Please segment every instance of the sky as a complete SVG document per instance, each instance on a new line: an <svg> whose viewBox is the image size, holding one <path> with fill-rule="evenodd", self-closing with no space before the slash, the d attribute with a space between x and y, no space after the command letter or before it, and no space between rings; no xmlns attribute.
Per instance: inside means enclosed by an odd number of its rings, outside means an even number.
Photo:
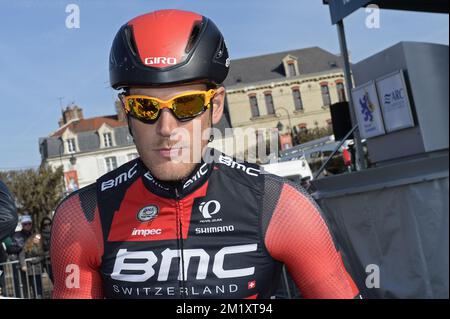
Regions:
<svg viewBox="0 0 450 319"><path fill-rule="evenodd" d="M58 121L61 116L61 101L63 107L73 102L83 108L85 117L114 114L115 91L109 87L108 61L110 46L119 27L135 16L158 9L173 8L198 12L212 19L223 33L232 59L316 46L334 53L340 53L336 28L331 23L328 7L322 4L322 0L134 0L13 0L0 0L0 132L0 170L37 167L41 160L38 145L39 138L47 136L58 128ZM449 15L381 10L379 18L379 28L367 28L366 19L371 14L361 9L345 19L346 34L352 62L357 62L401 41L418 41L449 44ZM66 28L66 7L70 4L77 4L80 14L80 28Z"/></svg>

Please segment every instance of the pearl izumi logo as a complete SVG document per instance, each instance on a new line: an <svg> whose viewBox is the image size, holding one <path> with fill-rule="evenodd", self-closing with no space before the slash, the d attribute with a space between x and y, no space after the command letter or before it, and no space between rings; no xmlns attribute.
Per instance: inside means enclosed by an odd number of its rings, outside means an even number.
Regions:
<svg viewBox="0 0 450 319"><path fill-rule="evenodd" d="M153 219L157 216L158 212L159 211L157 206L155 205L150 205L143 208L139 211L137 215L137 219L141 222L147 222Z"/></svg>
<svg viewBox="0 0 450 319"><path fill-rule="evenodd" d="M221 207L221 204L216 200L212 200L207 202L202 202L199 207L199 209L205 219L212 219L212 216L216 214L220 211Z"/></svg>

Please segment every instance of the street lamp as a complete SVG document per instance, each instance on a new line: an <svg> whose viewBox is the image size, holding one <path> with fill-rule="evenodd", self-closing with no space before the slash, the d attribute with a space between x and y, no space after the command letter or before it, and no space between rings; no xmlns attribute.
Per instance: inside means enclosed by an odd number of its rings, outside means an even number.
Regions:
<svg viewBox="0 0 450 319"><path fill-rule="evenodd" d="M73 155L75 154L71 154L71 156L69 160L71 165L73 166L75 165L77 160L75 156Z"/></svg>
<svg viewBox="0 0 450 319"><path fill-rule="evenodd" d="M278 110L282 110L286 112L288 119L290 130L292 135L292 125L289 111L286 108L282 107L278 107L277 106L276 111ZM281 117L281 114L277 113L276 114L277 117ZM278 125L277 126L278 128Z"/></svg>
<svg viewBox="0 0 450 319"><path fill-rule="evenodd" d="M292 141L294 144L293 128L289 111L286 108L282 107L277 107L276 110L282 110L286 112L288 119L290 135L291 135ZM279 121L277 125L278 130L281 131L283 128L283 124ZM281 114L280 113L276 113L276 116L280 118L281 116Z"/></svg>
<svg viewBox="0 0 450 319"><path fill-rule="evenodd" d="M282 131L284 127L284 125L279 121L276 126L278 130L278 131Z"/></svg>

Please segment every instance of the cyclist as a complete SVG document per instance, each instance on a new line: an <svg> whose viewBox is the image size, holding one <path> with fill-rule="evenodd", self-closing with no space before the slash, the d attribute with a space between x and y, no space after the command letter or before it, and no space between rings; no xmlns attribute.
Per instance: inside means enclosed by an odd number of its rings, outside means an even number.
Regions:
<svg viewBox="0 0 450 319"><path fill-rule="evenodd" d="M211 125L218 123L223 113L225 90L221 85L228 73L229 59L226 45L220 31L210 19L192 12L176 10L160 10L134 18L120 28L113 42L110 57L110 80L113 88L122 90L120 97L127 115L130 132L134 139L140 157L99 178L96 183L74 193L63 201L57 209L52 227L51 254L55 281L53 297L58 298L269 298L274 292L282 264L286 265L302 294L305 298L353 298L358 295L358 290L347 272L331 235L317 205L301 188L273 175L263 174L256 164L238 163L234 159L207 147ZM188 131L189 138L173 136L178 129ZM201 138L194 134L196 124L201 128ZM189 154L182 160L172 160L181 154ZM201 147L196 151L194 144L200 140Z"/></svg>

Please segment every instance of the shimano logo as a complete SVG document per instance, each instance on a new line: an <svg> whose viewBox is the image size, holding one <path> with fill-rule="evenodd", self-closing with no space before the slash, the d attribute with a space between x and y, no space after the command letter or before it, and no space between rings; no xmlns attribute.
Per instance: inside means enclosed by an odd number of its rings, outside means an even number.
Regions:
<svg viewBox="0 0 450 319"><path fill-rule="evenodd" d="M225 259L233 258L239 258L238 254L252 252L257 250L257 244L247 244L234 246L224 247L217 252L212 258L204 249L193 249L173 250L169 248L165 249L161 254L161 263L156 271L153 267L158 263L159 259L153 251L129 251L126 249L120 249L117 253L111 278L118 281L135 282L144 282L155 276L159 282L168 281L170 271L173 264L178 265L178 280L188 280L188 272L190 261L193 259L197 261L197 273L190 270L189 274L195 274L195 279L199 280L203 280L207 278L208 269L211 269L214 275L221 279L250 276L255 273L255 267L240 268L230 269L231 262L227 262L227 269L224 269ZM180 260L181 254L184 257Z"/></svg>
<svg viewBox="0 0 450 319"><path fill-rule="evenodd" d="M208 171L208 168L207 163L206 163L202 165L194 176L188 180L187 180L183 186L183 190L184 189L197 181L200 177L205 175Z"/></svg>
<svg viewBox="0 0 450 319"><path fill-rule="evenodd" d="M196 228L195 231L196 234L209 234L214 233L229 232L233 232L235 229L233 225L229 225L225 226L210 227L202 228Z"/></svg>
<svg viewBox="0 0 450 319"><path fill-rule="evenodd" d="M147 65L151 65L160 64L169 65L173 65L177 64L177 59L174 57L147 57L146 59L145 57L144 64Z"/></svg>
<svg viewBox="0 0 450 319"><path fill-rule="evenodd" d="M258 176L260 172L260 170L251 167L247 167L244 165L236 162L230 157L222 155L220 155L219 158L219 162L233 168L239 169L243 171L249 175L254 176Z"/></svg>
<svg viewBox="0 0 450 319"><path fill-rule="evenodd" d="M205 219L211 219L213 214L214 215L217 214L221 208L221 204L216 200L212 200L207 202L202 202L199 207L199 209ZM212 208L212 209L210 208L211 206ZM210 205L212 204L213 206Z"/></svg>
<svg viewBox="0 0 450 319"><path fill-rule="evenodd" d="M137 162L135 165L128 170L128 172L124 172L112 179L110 179L104 182L102 182L101 187L101 191L104 191L111 188L116 187L122 183L125 182L133 177L137 172L136 168L137 166Z"/></svg>
<svg viewBox="0 0 450 319"><path fill-rule="evenodd" d="M162 231L161 229L138 229L134 228L131 235L134 236L144 236L142 237L157 235L161 235Z"/></svg>

